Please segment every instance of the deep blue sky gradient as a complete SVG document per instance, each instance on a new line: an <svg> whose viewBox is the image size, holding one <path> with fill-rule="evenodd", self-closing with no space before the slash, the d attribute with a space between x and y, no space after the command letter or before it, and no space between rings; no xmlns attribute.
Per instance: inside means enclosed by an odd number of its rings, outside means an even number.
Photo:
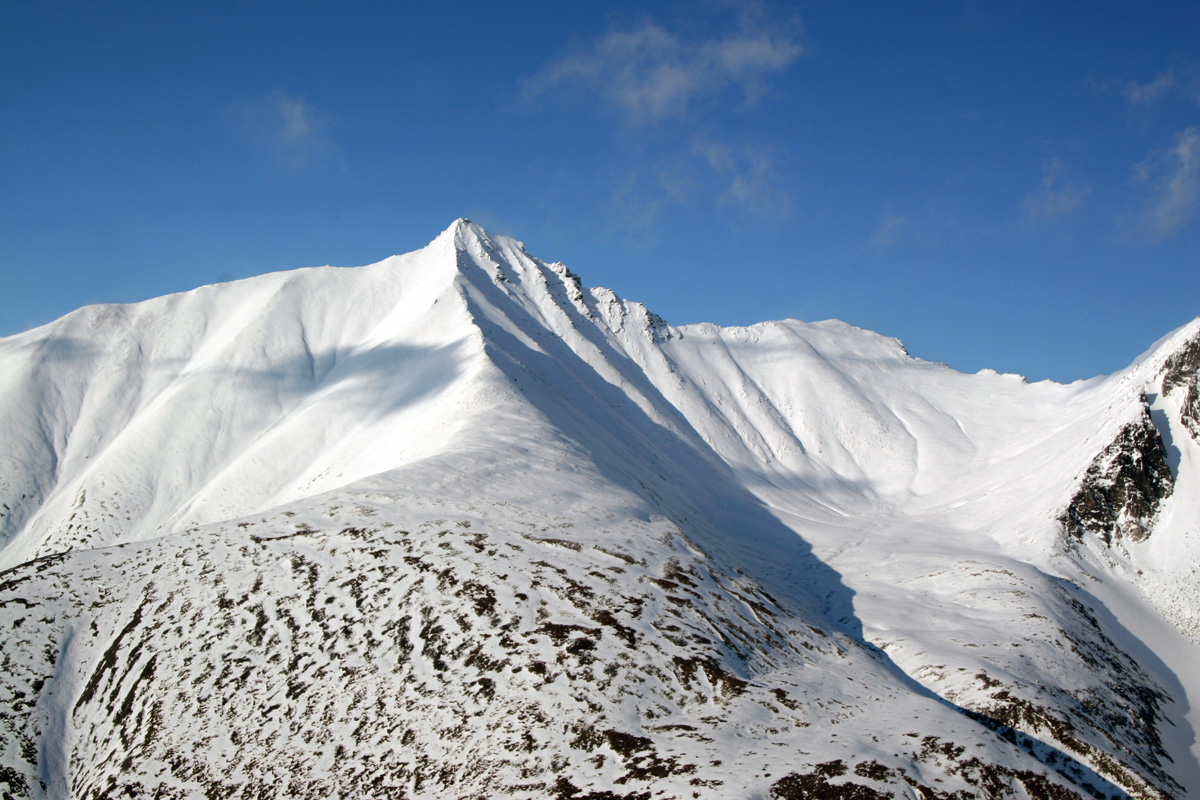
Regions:
<svg viewBox="0 0 1200 800"><path fill-rule="evenodd" d="M902 339L914 355L971 372L985 367L1068 381L1119 369L1161 336L1200 313L1200 3L879 2L817 4L633 3L7 3L0 6L0 336L39 325L89 302L128 302L273 270L328 263L352 267L421 247L460 215L525 241L529 251L643 303L673 323L749 324L771 318L840 319ZM748 61L721 61L717 53L747 54Z"/></svg>

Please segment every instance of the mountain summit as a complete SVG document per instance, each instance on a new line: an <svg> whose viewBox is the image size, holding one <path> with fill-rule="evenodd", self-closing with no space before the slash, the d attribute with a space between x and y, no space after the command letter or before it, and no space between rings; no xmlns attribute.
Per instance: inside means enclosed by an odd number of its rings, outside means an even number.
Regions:
<svg viewBox="0 0 1200 800"><path fill-rule="evenodd" d="M0 682L0 784L8 797L747 798L1182 798L1199 791L1200 660L1200 319L1169 335L1125 371L1065 386L986 371L972 376L910 357L898 341L836 321L672 326L641 306L528 254L522 244L459 219L424 249L359 268L317 268L270 274L129 305L91 306L0 343L0 630L6 631Z"/></svg>

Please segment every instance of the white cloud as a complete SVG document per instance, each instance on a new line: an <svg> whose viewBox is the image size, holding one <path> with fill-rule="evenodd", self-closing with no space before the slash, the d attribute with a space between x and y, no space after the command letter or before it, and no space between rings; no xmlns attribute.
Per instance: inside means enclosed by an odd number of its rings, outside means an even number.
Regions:
<svg viewBox="0 0 1200 800"><path fill-rule="evenodd" d="M765 155L750 148L735 149L727 145L704 139L695 139L692 148L693 154L703 159L717 176L724 182L725 186L719 202L740 207L746 210L760 213L785 214L790 206L790 197L772 184L769 178L770 161Z"/></svg>
<svg viewBox="0 0 1200 800"><path fill-rule="evenodd" d="M1026 196L1023 203L1023 209L1027 218L1035 220L1061 218L1076 208L1089 193L1088 187L1062 181L1066 166L1056 157L1047 161L1043 171L1043 179L1038 189Z"/></svg>
<svg viewBox="0 0 1200 800"><path fill-rule="evenodd" d="M1135 81L1115 80L1100 84L1101 89L1119 94L1132 106L1147 106L1162 101L1171 96L1182 96L1200 103L1200 63L1167 69L1146 83L1139 83Z"/></svg>
<svg viewBox="0 0 1200 800"><path fill-rule="evenodd" d="M870 239L870 244L878 249L885 250L897 245L911 229L913 222L909 216L886 210Z"/></svg>
<svg viewBox="0 0 1200 800"><path fill-rule="evenodd" d="M1147 83L1141 84L1131 81L1123 81L1118 84L1120 93L1124 96L1129 103L1136 105L1145 105L1159 98L1175 85L1176 77L1173 70L1168 70Z"/></svg>
<svg viewBox="0 0 1200 800"><path fill-rule="evenodd" d="M639 170L630 170L624 174L617 177L612 195L611 212L614 221L629 235L644 239L653 229L673 190L672 186L665 183L662 175L648 175Z"/></svg>
<svg viewBox="0 0 1200 800"><path fill-rule="evenodd" d="M324 164L341 161L341 153L330 137L332 123L328 115L301 97L295 97L282 92L273 92L251 101L235 104L230 111L233 127L240 137L253 147L262 151L279 167L290 172L298 172Z"/></svg>
<svg viewBox="0 0 1200 800"><path fill-rule="evenodd" d="M600 111L654 137L621 138L626 164L613 201L632 230L649 231L667 207L697 203L733 207L760 215L779 216L790 209L790 199L772 179L772 161L766 149L723 144L738 137L731 129L733 107L750 105L768 89L769 81L802 55L797 23L767 19L767 9L753 1L728 5L735 18L712 36L688 37L651 20L612 31L547 64L522 83L521 90L527 103L572 105Z"/></svg>
<svg viewBox="0 0 1200 800"><path fill-rule="evenodd" d="M552 95L583 92L598 97L602 102L636 124L687 114L699 100L711 98L734 86L751 99L761 90L766 75L783 70L803 51L798 42L785 32L759 30L746 16L734 33L697 42L686 41L651 21L631 30L612 32L585 49L548 64L523 84L524 94L530 100Z"/></svg>
<svg viewBox="0 0 1200 800"><path fill-rule="evenodd" d="M1157 238L1166 238L1175 234L1191 221L1195 214L1200 194L1200 126L1193 126L1179 134L1173 146L1152 153L1142 162L1135 167L1135 179L1153 186L1154 197L1142 220L1144 227Z"/></svg>
<svg viewBox="0 0 1200 800"><path fill-rule="evenodd" d="M897 249L920 248L925 249L969 246L976 249L992 233L985 227L965 223L959 219L955 210L933 207L909 208L902 212L889 207L883 210L866 244L875 250L881 252Z"/></svg>

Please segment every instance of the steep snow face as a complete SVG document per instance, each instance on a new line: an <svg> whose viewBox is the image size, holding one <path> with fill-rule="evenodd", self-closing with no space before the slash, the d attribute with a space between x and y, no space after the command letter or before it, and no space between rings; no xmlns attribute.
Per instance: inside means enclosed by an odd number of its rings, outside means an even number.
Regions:
<svg viewBox="0 0 1200 800"><path fill-rule="evenodd" d="M967 375L909 358L898 342L839 323L768 323L743 330L691 325L678 330L605 290L584 290L565 269L532 260L513 244L485 239L472 255L503 280L471 287L485 335L528 398L605 464L650 462L671 479L651 492L666 508L689 509L671 519L723 519L722 510L764 504L839 574L849 592L833 592L827 611L891 653L900 666L938 693L1003 719L1021 720L1056 743L1087 750L1073 730L1107 731L1108 698L1140 696L1136 686L1112 678L1123 670L1077 645L1063 658L1064 629L1089 630L1090 648L1103 653L1122 630L1104 634L1094 617L1095 596L1063 587L1111 569L1111 551L1096 534L1082 542L1064 534L1061 517L1097 459L1114 452L1124 430L1150 424L1145 394L1178 344L1200 327L1193 323L1124 373L1068 386L991 373ZM723 540L721 556L782 588L804 584L787 576L792 561L765 541ZM1188 582L1164 581L1165 589L1148 595L1182 630L1197 616ZM697 479L710 466L751 496L730 500ZM1177 683L1197 653L1187 643L1164 673L1178 695L1197 696ZM1197 564L1194 526L1173 545L1183 564ZM1013 620L1057 619L1045 627L1026 621L1021 642L1012 641ZM1185 733L1174 749L1194 765L1193 740ZM1065 695L1048 700L1046 685L1065 685ZM1149 547L1163 548L1166 535L1146 538ZM1144 557L1129 573L1153 569ZM697 510L697 496L719 499ZM1158 446L1158 430L1150 428L1148 443ZM1193 473L1182 475L1183 485L1196 486ZM673 483L687 474L683 493ZM1147 509L1147 525L1161 514Z"/></svg>
<svg viewBox="0 0 1200 800"><path fill-rule="evenodd" d="M1 563L11 565L46 553L144 538L248 513L343 485L444 449L457 431L470 424L472 397L484 390L482 343L456 288L455 233L449 230L423 251L355 270L309 269L212 286L135 305L88 307L42 328L5 340L0 348L0 419L8 445L0 467L0 488L7 504L0 526L5 545Z"/></svg>
<svg viewBox="0 0 1200 800"><path fill-rule="evenodd" d="M898 341L837 322L672 327L646 309L527 254L521 244L460 219L423 250L357 269L322 268L275 274L126 306L90 307L0 344L0 520L0 629L14 631L2 663L0 778L15 796L103 796L125 790L150 794L639 797L661 796L1000 797L1181 797L1200 790L1196 740L1200 649L1196 645L1200 443L1193 430L1200 320L1166 338L1124 373L1065 386L987 372L972 376L910 358ZM1147 485L1134 466L1163 463Z"/></svg>

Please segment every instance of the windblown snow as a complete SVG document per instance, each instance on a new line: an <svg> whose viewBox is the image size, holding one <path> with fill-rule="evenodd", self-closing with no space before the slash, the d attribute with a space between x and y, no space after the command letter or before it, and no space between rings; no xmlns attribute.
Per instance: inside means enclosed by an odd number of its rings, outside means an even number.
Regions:
<svg viewBox="0 0 1200 800"><path fill-rule="evenodd" d="M357 269L327 267L272 274L133 304L85 307L51 324L0 341L0 794L7 798L660 798L1183 798L1200 792L1200 319L1168 335L1125 371L1065 386L986 371L971 376L908 356L900 342L838 322L671 326L645 308L526 253L522 244L460 219L424 249Z"/></svg>

